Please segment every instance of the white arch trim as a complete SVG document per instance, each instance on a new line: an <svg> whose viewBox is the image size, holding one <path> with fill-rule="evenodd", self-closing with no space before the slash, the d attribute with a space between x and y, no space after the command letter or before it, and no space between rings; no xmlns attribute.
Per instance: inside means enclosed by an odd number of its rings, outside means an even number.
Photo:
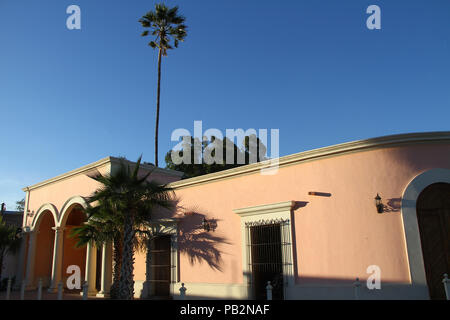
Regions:
<svg viewBox="0 0 450 320"><path fill-rule="evenodd" d="M407 250L410 270L411 284L422 286L426 288L427 284L419 231L416 208L417 200L421 192L428 186L435 183L450 183L450 169L437 168L428 170L416 176L408 185L404 191L402 198L401 209L405 233Z"/></svg>
<svg viewBox="0 0 450 320"><path fill-rule="evenodd" d="M70 210L73 205L81 205L85 210L88 206L88 205L84 198L80 196L73 196L66 201L62 207L60 217L58 223L58 227L64 226L66 222L68 214L70 213Z"/></svg>
<svg viewBox="0 0 450 320"><path fill-rule="evenodd" d="M54 225L57 226L58 218L58 211L56 207L52 204L51 203L47 203L42 205L41 205L34 216L32 222L31 227L31 231L33 231L34 230L39 219L42 214L47 211L50 211L53 217L54 221Z"/></svg>

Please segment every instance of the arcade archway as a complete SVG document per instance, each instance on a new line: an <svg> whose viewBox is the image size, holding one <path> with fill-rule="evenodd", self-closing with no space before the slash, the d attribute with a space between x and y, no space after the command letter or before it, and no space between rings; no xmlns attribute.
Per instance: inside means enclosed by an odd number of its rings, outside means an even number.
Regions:
<svg viewBox="0 0 450 320"><path fill-rule="evenodd" d="M54 229L55 227L55 221L52 212L48 210L46 210L41 213L36 222L34 229L36 233L36 248L34 268L34 281L33 285L37 287L39 279L41 279L44 287L49 287L51 283L52 272L53 254L55 235Z"/></svg>
<svg viewBox="0 0 450 320"><path fill-rule="evenodd" d="M65 288L67 291L67 278L74 272L67 273L69 266L75 266L79 268L81 280L85 278L86 254L86 247L77 248L76 245L78 239L72 236L73 229L83 224L86 219L85 214L81 205L76 204L67 209L65 214L62 229L63 227L64 233L62 256L62 268L61 277ZM77 292L77 289L73 290Z"/></svg>

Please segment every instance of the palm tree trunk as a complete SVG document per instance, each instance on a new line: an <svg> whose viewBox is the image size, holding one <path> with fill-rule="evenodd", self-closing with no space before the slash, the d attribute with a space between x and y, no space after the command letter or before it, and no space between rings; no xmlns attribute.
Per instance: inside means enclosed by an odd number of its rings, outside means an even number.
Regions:
<svg viewBox="0 0 450 320"><path fill-rule="evenodd" d="M156 114L155 135L155 166L158 167L158 136L159 120L160 100L160 90L161 72L162 52L161 48L159 49L158 60L158 72L157 93L157 103Z"/></svg>
<svg viewBox="0 0 450 320"><path fill-rule="evenodd" d="M121 270L120 274L119 293L119 298L125 300L132 300L134 296L134 257L133 244L135 235L134 232L134 219L133 214L126 215L124 227L123 252Z"/></svg>
<svg viewBox="0 0 450 320"><path fill-rule="evenodd" d="M110 290L110 295L112 299L116 299L119 298L119 292L118 292L120 280L120 274L122 262L122 252L123 248L122 243L122 234L120 234L114 239L113 244L114 265L113 274L113 283Z"/></svg>

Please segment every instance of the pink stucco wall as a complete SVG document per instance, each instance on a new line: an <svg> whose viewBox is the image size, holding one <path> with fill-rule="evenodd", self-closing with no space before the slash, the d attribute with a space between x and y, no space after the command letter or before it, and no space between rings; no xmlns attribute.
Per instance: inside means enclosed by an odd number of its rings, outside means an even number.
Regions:
<svg viewBox="0 0 450 320"><path fill-rule="evenodd" d="M292 200L299 202L300 207L295 210L293 216L295 243L294 251L296 283L326 283L353 280L357 277L367 278L366 268L370 265L379 265L382 271L384 283L393 282L406 283L410 282L404 230L400 208L402 193L410 181L423 171L433 168L450 168L450 145L422 145L376 149L307 162L280 168L277 174L270 176L257 173L205 184L180 189L175 192L181 200L179 205L218 220L218 230L206 236L221 238L216 241L205 238L208 248L214 247L220 255L220 259L214 262L205 251L204 255L180 248L180 282L241 283L243 279L241 259L242 255L240 225L240 218L234 213L233 209ZM377 193L381 195L390 212L378 215L373 200ZM181 228L190 229L199 222L190 217ZM327 193L331 196L317 196L307 195L311 191ZM198 243L201 232L190 230ZM218 266L211 268L211 261Z"/></svg>
<svg viewBox="0 0 450 320"><path fill-rule="evenodd" d="M66 179L60 180L50 184L31 190L29 196L28 209L36 214L41 206L48 203L54 205L59 212L61 211L65 202L74 196L83 196L81 197L89 196L93 191L99 187L99 184L94 180L90 178L85 174L78 174ZM102 174L109 172L109 165L105 165L97 169ZM28 217L26 225L30 226L34 216L34 215Z"/></svg>
<svg viewBox="0 0 450 320"><path fill-rule="evenodd" d="M257 173L176 189L176 195L179 200L177 216L180 217L178 244L179 250L179 274L181 282L226 283L242 283L243 276L240 217L234 213L233 209L293 200L299 205L293 213L294 256L296 283L336 282L352 280L356 277L367 278L366 269L369 265L381 266L384 282L408 283L410 279L403 224L400 209L402 193L412 179L420 173L433 168L450 168L450 144L442 144L423 144L375 149L314 160L280 168L276 175L263 175ZM77 175L30 191L29 210L36 212L43 203L52 203L59 211L68 199L75 195L88 196L98 187L97 183L85 175ZM145 258L143 254L136 254L135 280L145 280ZM201 230L201 216L216 219L218 224L216 231L207 233ZM389 209L385 214L377 214L373 199L378 192ZM157 179L165 182L176 181L174 177L161 176ZM319 196L307 195L312 191L323 193L330 196ZM29 225L34 217L28 217Z"/></svg>
<svg viewBox="0 0 450 320"><path fill-rule="evenodd" d="M100 184L86 174L88 173L81 173L38 188L33 189L30 191L28 209L36 214L40 207L44 204L53 204L60 215L66 201L75 196L87 197L93 193L96 189L100 187ZM178 177L169 176L159 173L153 173L150 178L153 180L163 183L168 183L178 180ZM97 171L91 170L89 174L95 173L108 174L110 173L110 163L97 167ZM30 226L33 220L34 214L26 218L28 219L26 225ZM147 171L141 170L140 174L143 175ZM117 164L113 164L114 167Z"/></svg>
<svg viewBox="0 0 450 320"><path fill-rule="evenodd" d="M107 163L87 172L77 174L30 190L28 200L28 210L34 214L27 216L25 226L31 226L34 220L36 225L40 225L40 236L44 235L48 237L54 237L54 233L51 227L57 225L58 220L61 224L64 206L69 199L76 196L86 197L91 195L96 189L100 187L100 184L86 174L94 173L109 174L111 171L111 162ZM85 249L68 248L74 244L74 239L70 238L68 228L65 232L63 270L66 270L68 265L73 264L79 265L83 276L85 265ZM37 247L37 257L41 257L45 255L45 259L40 258L35 260L35 269L44 274L50 279L53 248L53 242L47 244ZM168 183L179 180L179 177L158 172L153 172L150 177L150 180L154 180L160 183ZM136 259L136 279L145 279L145 257L137 252ZM57 216L55 220L48 210L42 212L38 220L41 222L43 217L51 221L43 225L35 220L39 210L43 204L52 204L56 209ZM139 174L144 175L149 172L146 170L141 170ZM113 171L119 165L116 163L112 163ZM72 206L67 213L70 214L73 208ZM63 277L67 276L63 271Z"/></svg>

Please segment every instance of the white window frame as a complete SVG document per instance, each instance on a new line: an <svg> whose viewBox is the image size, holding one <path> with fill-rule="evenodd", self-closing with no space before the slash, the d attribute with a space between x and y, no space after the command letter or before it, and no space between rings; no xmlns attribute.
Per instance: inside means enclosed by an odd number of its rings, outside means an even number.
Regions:
<svg viewBox="0 0 450 320"><path fill-rule="evenodd" d="M285 292L284 298L286 298L287 287L293 287L295 284L294 271L293 246L292 244L294 240L292 234L292 211L296 201L285 201L287 202L282 202L256 206L234 209L234 212L241 217L242 261L244 284L247 285L248 297L254 296L250 285L251 281L251 277L248 258L248 246L246 234L246 223L260 221L281 219L285 221L289 220L289 227L288 229L290 242L287 249L282 251L283 255L283 261L289 261L293 264L288 268L283 264L284 294ZM289 255L285 257L286 253Z"/></svg>
<svg viewBox="0 0 450 320"><path fill-rule="evenodd" d="M171 246L170 250L171 250L170 256L171 272L170 291L170 295L173 297L175 294L175 287L177 282L179 282L178 275L178 219L160 219L151 223L153 227L162 227L163 231L159 234L169 236L170 236L171 240ZM149 285L149 293L153 292L153 286L151 282Z"/></svg>

